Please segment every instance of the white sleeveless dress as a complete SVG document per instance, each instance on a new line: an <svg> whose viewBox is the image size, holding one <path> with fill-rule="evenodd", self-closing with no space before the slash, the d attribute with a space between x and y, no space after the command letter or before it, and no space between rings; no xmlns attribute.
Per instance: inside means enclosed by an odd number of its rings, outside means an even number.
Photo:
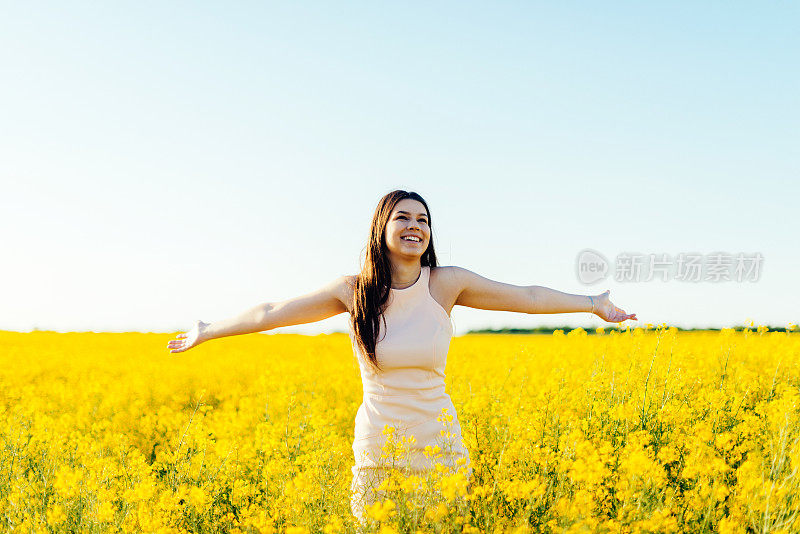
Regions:
<svg viewBox="0 0 800 534"><path fill-rule="evenodd" d="M381 449L388 437L383 434L384 424L395 428L398 436L413 436L416 440L400 467L408 474L422 474L434 468L434 462L457 468L457 460L465 457L468 477L472 476L469 454L462 441L461 429L453 403L445 388L445 367L453 328L449 315L431 295L429 290L430 266L423 266L418 280L410 287L403 289L391 289L387 308L384 313L386 329L381 319L375 354L383 371L375 371L357 345L351 324L350 336L353 349L359 363L363 388L363 401L355 417L353 450L355 461L351 486L351 510L356 519L362 520L365 506L384 499L382 492L373 491L389 472L382 466ZM449 430L456 438L449 438L447 448L440 432L445 429L444 423L437 420L444 407L452 417ZM424 451L428 445L442 448L443 456L435 459L425 456Z"/></svg>

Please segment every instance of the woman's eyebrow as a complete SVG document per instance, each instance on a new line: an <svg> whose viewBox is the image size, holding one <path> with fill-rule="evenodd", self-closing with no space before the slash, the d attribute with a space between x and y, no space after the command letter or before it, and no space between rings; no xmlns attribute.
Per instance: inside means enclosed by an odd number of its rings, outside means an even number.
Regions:
<svg viewBox="0 0 800 534"><path fill-rule="evenodd" d="M409 212L401 210L400 210L396 213L401 214L406 214L411 215ZM425 215L427 214L421 213L420 216L428 218L427 217L429 216Z"/></svg>

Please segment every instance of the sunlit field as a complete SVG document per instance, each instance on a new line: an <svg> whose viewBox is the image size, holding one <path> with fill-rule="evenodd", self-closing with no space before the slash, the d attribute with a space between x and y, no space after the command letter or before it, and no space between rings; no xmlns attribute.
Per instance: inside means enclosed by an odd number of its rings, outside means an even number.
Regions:
<svg viewBox="0 0 800 534"><path fill-rule="evenodd" d="M744 332L678 333L674 329L622 330L616 328L590 334L581 330L551 335L473 335L453 338L447 363L447 389L455 404L474 471L469 493L461 475L440 469L425 480L404 477L400 472L384 486L387 498L370 509L368 530L378 532L800 532L800 375L800 334L755 328ZM360 375L346 334L307 336L285 334L236 336L212 341L184 353L169 354L166 334L0 333L0 530L16 532L355 532L349 497L354 419L361 400ZM398 453L388 432L387 457Z"/></svg>

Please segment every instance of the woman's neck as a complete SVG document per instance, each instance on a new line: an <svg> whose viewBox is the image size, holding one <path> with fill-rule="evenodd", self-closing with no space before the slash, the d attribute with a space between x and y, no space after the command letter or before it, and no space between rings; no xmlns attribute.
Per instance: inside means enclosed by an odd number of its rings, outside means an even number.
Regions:
<svg viewBox="0 0 800 534"><path fill-rule="evenodd" d="M421 263L403 263L401 264L393 264L392 269L392 288L397 289L403 289L412 285L416 282L421 274Z"/></svg>

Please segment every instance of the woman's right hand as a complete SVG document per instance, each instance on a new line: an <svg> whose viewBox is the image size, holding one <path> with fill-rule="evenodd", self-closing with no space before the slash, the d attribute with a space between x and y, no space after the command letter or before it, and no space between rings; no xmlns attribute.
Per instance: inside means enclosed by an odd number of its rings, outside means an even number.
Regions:
<svg viewBox="0 0 800 534"><path fill-rule="evenodd" d="M167 348L169 348L171 353L181 353L209 339L205 336L205 332L210 323L205 323L200 320L197 320L193 327L187 332L178 334L174 340L169 341Z"/></svg>
<svg viewBox="0 0 800 534"><path fill-rule="evenodd" d="M623 309L616 307L609 299L610 290L606 290L603 294L593 296L594 306L594 314L608 322L621 322L629 319L638 320L638 319L635 313L631 314L626 313Z"/></svg>

